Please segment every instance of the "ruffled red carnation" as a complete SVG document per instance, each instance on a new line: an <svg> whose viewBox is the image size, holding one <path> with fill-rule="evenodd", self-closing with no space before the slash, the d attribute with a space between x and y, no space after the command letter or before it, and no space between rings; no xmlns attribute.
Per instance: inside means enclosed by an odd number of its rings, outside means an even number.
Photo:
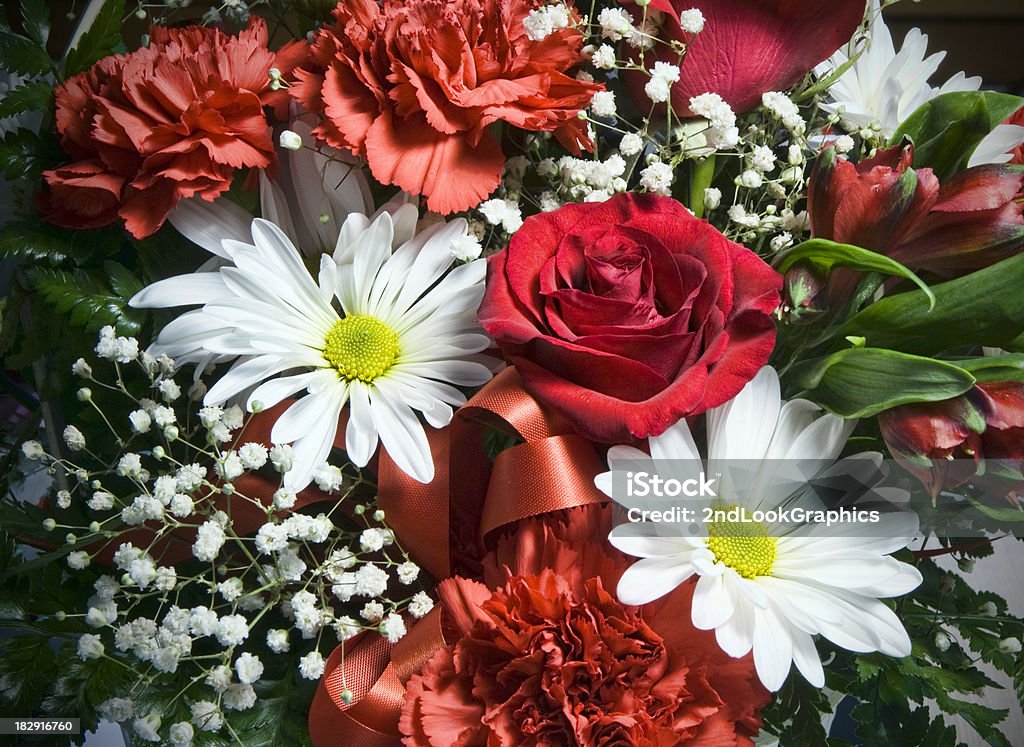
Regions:
<svg viewBox="0 0 1024 747"><path fill-rule="evenodd" d="M760 726L758 711L770 697L757 681L750 658L732 659L719 649L712 633L696 630L690 623L692 584L643 609L621 605L610 593L628 560L606 553L596 539L607 533L611 521L608 508L592 507L567 512L568 522L535 520L527 523L489 559L488 579L504 579L493 593L486 585L463 579L448 579L439 587L445 610L460 636L453 646L438 651L408 684L400 725L405 744L416 747L570 745L749 745Z"/></svg>
<svg viewBox="0 0 1024 747"><path fill-rule="evenodd" d="M530 11L542 4L539 0L383 0L353 0L340 3L334 13L336 23L321 30L312 46L313 67L297 72L298 81L289 90L306 108L325 117L316 134L332 145L366 159L376 180L426 197L429 210L445 214L465 210L478 204L498 186L504 161L500 145L487 126L500 121L530 131L551 131L574 153L591 146L584 124L575 117L601 86L576 80L566 72L581 60L582 35L573 28L557 30L539 42L528 39L522 23Z"/></svg>
<svg viewBox="0 0 1024 747"><path fill-rule="evenodd" d="M269 72L275 67L286 73L305 58L304 44L291 44L276 53L267 49L267 30L263 20L256 18L235 38L213 28L195 26L179 29L153 27L150 45L128 55L110 56L57 88L56 119L63 149L76 160L66 166L43 173L48 189L41 197L41 209L50 221L69 228L95 228L123 218L132 235L141 238L156 231L179 199L197 195L211 201L228 188L236 168L271 166L274 160L273 138L264 110L264 105L287 106L286 93L271 90Z"/></svg>

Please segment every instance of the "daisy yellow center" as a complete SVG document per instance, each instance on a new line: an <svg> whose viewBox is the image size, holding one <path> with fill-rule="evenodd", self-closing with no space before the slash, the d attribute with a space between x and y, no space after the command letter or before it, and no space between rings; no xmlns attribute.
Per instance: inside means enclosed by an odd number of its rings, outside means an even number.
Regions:
<svg viewBox="0 0 1024 747"><path fill-rule="evenodd" d="M708 547L719 561L730 567L745 578L770 575L776 556L776 538L770 536L764 524L757 522L742 522L718 521L708 523Z"/></svg>
<svg viewBox="0 0 1024 747"><path fill-rule="evenodd" d="M325 337L324 357L342 376L349 380L358 379L365 382L372 381L387 371L394 364L399 352L399 342L397 333L380 320L368 315L350 315L336 322Z"/></svg>

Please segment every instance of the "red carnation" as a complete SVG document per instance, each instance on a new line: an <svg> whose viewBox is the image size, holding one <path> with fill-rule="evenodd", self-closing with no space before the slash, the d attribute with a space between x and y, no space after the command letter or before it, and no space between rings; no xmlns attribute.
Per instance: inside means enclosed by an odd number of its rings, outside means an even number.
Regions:
<svg viewBox="0 0 1024 747"><path fill-rule="evenodd" d="M62 84L56 92L56 119L62 147L75 161L44 174L48 189L41 197L41 208L51 222L70 228L95 228L123 218L131 234L139 238L155 233L179 199L197 195L211 201L228 188L237 168L270 166L275 161L272 137L263 106L287 102L284 92L271 91L269 72L274 66L285 73L302 60L305 46L296 42L275 53L267 49L267 29L262 19L255 19L235 38L216 29L196 26L179 29L152 27L150 45L127 55L108 57Z"/></svg>
<svg viewBox="0 0 1024 747"><path fill-rule="evenodd" d="M610 592L629 560L593 541L610 529L610 511L605 507L589 507L566 512L567 524L551 517L523 523L513 542L505 542L490 559L489 584L497 584L496 590L466 579L448 579L439 587L446 613L459 635L454 645L438 651L408 683L400 726L408 747L540 747L544 745L635 745L667 747L679 744L750 745L761 724L758 711L770 697L757 681L750 656L734 660L720 650L712 633L695 629L690 622L691 584L642 609L621 605Z"/></svg>
<svg viewBox="0 0 1024 747"><path fill-rule="evenodd" d="M786 90L849 41L864 15L865 0L667 0L652 0L649 7L666 14L662 37L689 45L680 67L680 80L673 85L671 97L673 109L681 116L689 116L689 98L705 93L718 93L738 114L759 107L764 92ZM705 17L704 29L694 36L683 31L679 23L679 12L697 8ZM666 45L658 45L652 52L671 64L679 64L679 54Z"/></svg>
<svg viewBox="0 0 1024 747"><path fill-rule="evenodd" d="M879 417L882 435L895 459L922 482L934 498L942 489L950 489L971 482L1002 493L1021 494L1021 472L1024 467L1024 382L982 382L962 396L940 402L903 405L884 412Z"/></svg>
<svg viewBox="0 0 1024 747"><path fill-rule="evenodd" d="M916 271L927 271L944 278L958 277L995 263L1017 253L1024 245L1024 204L1018 199L1024 182L1024 168L1011 165L983 165L970 168L941 183L930 168L912 169L913 149L911 145L880 150L875 157L854 164L837 156L833 147L822 153L815 165L809 181L808 210L813 236L858 246L888 256ZM850 297L858 277L853 272L839 270L829 280L829 295L832 306Z"/></svg>
<svg viewBox="0 0 1024 747"><path fill-rule="evenodd" d="M330 144L364 158L377 180L426 197L429 210L445 214L473 208L498 186L504 161L500 145L487 126L499 121L530 131L552 131L570 151L593 147L577 114L602 86L576 80L566 72L581 60L582 35L573 28L558 29L540 41L529 40L522 23L531 10L543 4L538 0L383 0L353 0L338 4L334 24L321 29L312 47L313 69L300 71L291 92L306 108L325 117L316 133Z"/></svg>
<svg viewBox="0 0 1024 747"><path fill-rule="evenodd" d="M682 417L700 413L733 398L767 361L774 345L775 327L771 315L779 303L780 276L749 250L729 240L672 198L622 193L603 203L574 204L528 218L506 249L489 258L487 287L478 318L520 373L529 392L570 421L581 435L596 441L615 443L659 434Z"/></svg>

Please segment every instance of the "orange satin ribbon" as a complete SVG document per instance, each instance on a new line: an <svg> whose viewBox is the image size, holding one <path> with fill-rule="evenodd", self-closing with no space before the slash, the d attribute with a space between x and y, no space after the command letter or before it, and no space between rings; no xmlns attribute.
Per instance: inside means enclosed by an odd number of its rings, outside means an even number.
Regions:
<svg viewBox="0 0 1024 747"><path fill-rule="evenodd" d="M434 480L426 486L403 474L382 451L378 471L378 503L385 511L388 523L413 558L437 579L454 575L476 575L488 535L496 529L522 519L557 510L604 502L607 498L594 487L593 477L605 469L592 444L575 434L565 420L543 409L523 388L516 370L509 368L500 373L457 412L450 427L429 433L436 472ZM393 646L376 634L363 635L339 646L330 656L309 715L310 736L315 747L392 747L399 741L398 724L406 682L437 649L446 645L442 613L439 606L413 627L403 639ZM492 466L483 448L485 425L496 428L524 441L498 453ZM341 698L345 688L352 694L349 704Z"/></svg>

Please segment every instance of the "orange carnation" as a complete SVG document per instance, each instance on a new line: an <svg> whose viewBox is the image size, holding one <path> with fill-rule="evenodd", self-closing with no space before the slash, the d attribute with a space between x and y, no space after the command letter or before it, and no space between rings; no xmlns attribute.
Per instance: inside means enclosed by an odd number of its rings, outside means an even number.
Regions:
<svg viewBox="0 0 1024 747"><path fill-rule="evenodd" d="M150 45L129 54L109 57L59 86L56 96L56 119L62 147L75 161L43 174L48 188L40 197L42 211L52 223L71 228L96 228L123 218L129 231L139 239L156 232L179 199L197 195L211 201L228 188L237 168L267 168L274 163L273 137L263 107L268 104L287 105L285 92L271 90L269 72L275 66L285 74L304 59L305 45L296 42L275 53L267 48L268 32L262 19L255 19L235 38L216 29L196 26L179 29L153 27Z"/></svg>
<svg viewBox="0 0 1024 747"><path fill-rule="evenodd" d="M552 131L574 154L593 146L577 114L602 86L577 80L566 73L581 60L582 35L573 28L559 29L539 41L528 38L523 22L540 0L383 0L346 0L334 10L335 23L322 29L313 43L311 68L298 71L291 93L309 110L325 118L315 133L332 145L364 158L377 180L426 197L429 210L446 214L475 207L498 186L504 161L501 146L488 126L499 121L530 131Z"/></svg>

